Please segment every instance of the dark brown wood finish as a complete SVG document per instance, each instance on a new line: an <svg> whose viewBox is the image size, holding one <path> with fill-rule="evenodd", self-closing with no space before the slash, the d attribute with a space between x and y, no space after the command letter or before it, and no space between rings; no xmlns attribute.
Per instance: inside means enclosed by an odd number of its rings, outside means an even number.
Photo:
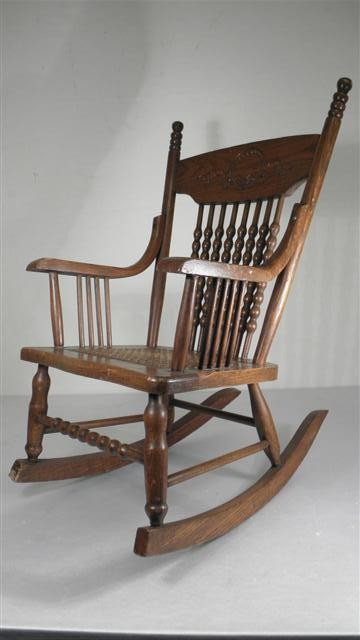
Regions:
<svg viewBox="0 0 360 640"><path fill-rule="evenodd" d="M304 135L261 141L210 152L189 158L180 161L175 183L175 192L190 194L198 203L231 202L245 202L249 200L263 199L278 196L291 191L307 178L319 139L319 135Z"/></svg>
<svg viewBox="0 0 360 640"><path fill-rule="evenodd" d="M179 399L173 399L172 403L173 406L197 412L201 414L207 414L214 417L244 424L250 426L256 426L254 418L249 416L246 416L236 413L227 412L216 408L210 407L203 403L199 405L195 403L190 402Z"/></svg>
<svg viewBox="0 0 360 640"><path fill-rule="evenodd" d="M259 366L251 361L243 362L239 360L233 361L232 366L224 369L202 370L198 368L198 356L194 354L184 371L172 371L171 366L173 350L166 348L129 347L115 346L110 349L98 347L91 347L82 348L74 346L61 348L45 347L22 348L21 355L23 360L55 367L61 370L78 375L116 383L142 391L156 393L177 393L199 389L213 388L225 385L237 385L274 380L277 378L277 366L269 362Z"/></svg>
<svg viewBox="0 0 360 640"><path fill-rule="evenodd" d="M112 455L116 455L122 458L134 461L143 462L143 452L137 447L123 443L116 439L112 439L105 435L100 434L85 427L83 424L73 423L57 418L52 420L54 427L53 432L58 432L71 438L106 451Z"/></svg>
<svg viewBox="0 0 360 640"><path fill-rule="evenodd" d="M185 283L181 305L175 334L174 347L171 366L174 371L180 371L184 370L187 361L190 344L192 336L192 331L194 324L193 318L195 309L197 286L198 282L196 278L187 277Z"/></svg>
<svg viewBox="0 0 360 640"><path fill-rule="evenodd" d="M57 273L49 273L50 299L50 311L54 345L55 346L63 346L64 342L63 327L63 321L61 300L58 275Z"/></svg>
<svg viewBox="0 0 360 640"><path fill-rule="evenodd" d="M303 218L302 231L299 235L297 245L293 247L293 252L283 269L278 275L270 302L265 316L259 340L254 355L254 361L261 363L265 362L281 318L301 254L314 211L335 144L349 92L352 86L350 78L341 78L337 84L337 91L334 95L320 138L312 164L309 177L305 186L301 201L301 207L305 206Z"/></svg>
<svg viewBox="0 0 360 640"><path fill-rule="evenodd" d="M133 459L116 456L104 452L100 453L84 454L77 456L68 456L63 458L41 459L35 464L25 459L17 459L14 463L10 472L11 479L16 482L30 482L62 480L108 472L127 465L133 463ZM174 422L171 432L167 434L167 441L169 447L179 442L207 423L214 416L202 413L197 409L189 412ZM232 388L226 388L214 393L203 402L208 409L213 408L222 409L239 396L240 391ZM49 423L40 415L41 424L51 424L52 428L51 433L59 432L61 428L53 427L57 419L49 418ZM137 448L142 451L144 444L144 439L131 443L131 448ZM78 424L89 427L100 426L96 420L92 425L87 421ZM128 423L134 421L127 416L120 419ZM120 424L119 419L116 417L116 424ZM138 416L130 417L137 421Z"/></svg>
<svg viewBox="0 0 360 640"><path fill-rule="evenodd" d="M47 403L47 399L50 386L50 378L48 372L48 367L43 365L39 364L37 371L32 382L32 396L29 407L28 421L27 440L25 448L29 461L36 462L42 450L42 443L44 432L44 426L41 421L41 417L47 414L48 407Z"/></svg>
<svg viewBox="0 0 360 640"><path fill-rule="evenodd" d="M327 414L326 410L320 410L308 414L305 418L281 456L281 468L271 467L254 485L238 496L210 510L188 518L166 524L159 528L149 527L139 528L137 532L134 551L139 555L144 556L156 555L179 550L194 545L204 543L223 535L250 517L276 495L292 476L304 458L311 446Z"/></svg>
<svg viewBox="0 0 360 640"><path fill-rule="evenodd" d="M83 298L82 281L82 277L79 275L76 276L77 292L77 304L78 324L79 346L84 348L85 344L84 321Z"/></svg>
<svg viewBox="0 0 360 640"><path fill-rule="evenodd" d="M225 465L254 454L255 453L262 451L268 447L268 442L264 440L253 444L212 459L174 473L168 476L168 485L169 487L216 469Z"/></svg>
<svg viewBox="0 0 360 640"><path fill-rule="evenodd" d="M144 413L145 434L144 453L144 461L146 500L145 510L152 526L157 526L161 525L168 509L166 501L167 491L168 463L168 447L166 433L168 423L167 418L167 408L162 395L149 394L149 401Z"/></svg>
<svg viewBox="0 0 360 640"><path fill-rule="evenodd" d="M173 122L169 149L162 208L162 218L164 227L164 231L161 246L158 252L157 259L163 258L169 255L172 231L175 202L174 182L180 155L183 125L180 121ZM147 345L151 347L157 346L160 323L165 291L166 279L166 273L155 272L151 297Z"/></svg>
<svg viewBox="0 0 360 640"><path fill-rule="evenodd" d="M29 264L28 270L48 273L50 285L50 314L54 347L24 347L20 357L38 365L30 403L26 449L28 459L15 460L9 476L17 482L34 482L74 478L112 471L135 462L144 466L146 502L145 510L151 526L138 529L134 551L141 555L151 555L179 549L210 540L224 533L257 511L287 482L309 449L326 415L326 410L315 411L307 416L283 454L270 410L260 387L261 382L277 379L277 367L266 360L283 312L334 146L351 86L350 79L340 78L321 134L301 135L256 142L213 151L189 158L180 159L183 125L176 121L172 127L161 215L154 218L150 240L143 256L130 267L123 268L42 257ZM49 366L74 374L111 382L146 392L149 400L143 414L74 422L48 416ZM209 511L178 522L163 524L167 509L167 488L261 451L269 457L272 466L256 484L232 500ZM109 279L135 276L153 264L154 268L147 346L113 346ZM172 473L168 474L168 449L215 417L255 427L260 441ZM189 255L174 257L170 252L176 193L186 193L198 203L195 227L189 241ZM184 276L184 286L175 333L173 348L158 346L159 331L168 272ZM65 345L60 280L59 276L73 276L76 283L78 345ZM43 436L60 433L96 448L101 452L65 458L41 459ZM128 444L93 430L144 420L145 438ZM247 385L251 403L251 417L223 409L239 395L237 385ZM200 404L176 397L177 393L219 387L230 386L217 391ZM286 223L280 228L287 197L304 181L305 185L300 201L294 205ZM269 301L262 317L265 287L271 287ZM176 420L175 408L190 411Z"/></svg>
<svg viewBox="0 0 360 640"><path fill-rule="evenodd" d="M266 439L268 443L268 446L265 451L271 462L274 466L279 466L281 462L280 459L280 446L278 437L270 410L262 393L258 384L250 384L248 386L252 410L256 427L261 440Z"/></svg>
<svg viewBox="0 0 360 640"><path fill-rule="evenodd" d="M289 263L300 243L304 238L304 228L306 232L311 221L309 205L297 203L294 207L285 233L277 250L260 266L247 264L252 260L252 252L249 257L250 249L244 256L244 264L240 265L214 262L202 259L202 260L180 257L169 257L160 261L157 268L162 271L187 275L207 276L215 278L228 278L234 280L254 282L268 282L280 274ZM251 245L255 241L251 237ZM255 238L256 233L251 232Z"/></svg>
<svg viewBox="0 0 360 640"><path fill-rule="evenodd" d="M81 421L75 422L79 426L87 429L100 428L104 428L112 426L118 426L123 424L127 424L143 422L143 414L134 414L136 415L122 416L110 418ZM48 416L40 418L40 420L45 426L45 433L57 433L61 431L60 426L59 419L53 418ZM75 424L74 422L69 424Z"/></svg>

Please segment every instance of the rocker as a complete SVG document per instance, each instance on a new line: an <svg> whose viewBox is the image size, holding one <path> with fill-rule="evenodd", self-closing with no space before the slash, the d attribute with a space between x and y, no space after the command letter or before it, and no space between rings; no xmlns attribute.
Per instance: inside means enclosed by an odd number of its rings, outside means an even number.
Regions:
<svg viewBox="0 0 360 640"><path fill-rule="evenodd" d="M20 358L39 365L33 380L26 445L27 459L15 460L9 476L16 482L60 480L108 472L135 462L144 467L146 500L145 510L151 525L137 529L134 553L146 556L177 550L218 537L251 516L277 493L293 474L311 446L326 415L326 409L308 413L285 450L281 453L274 421L259 384L277 378L277 366L266 361L282 315L332 153L351 86L351 79L340 78L321 134L291 136L221 149L180 160L183 124L173 123L161 215L155 217L149 243L142 257L130 267L112 267L48 258L37 259L28 266L28 270L49 273L50 309L54 347L24 347ZM48 367L54 367L70 373L117 383L148 393L148 403L143 414L101 419L74 423L48 416L47 398L50 385ZM164 524L167 508L167 488L262 450L268 457L271 467L251 488L220 506L185 519ZM113 346L110 298L110 280L138 275L154 262L155 266L146 346ZM168 448L206 424L214 416L253 428L259 438L252 444L172 474L168 474ZM169 257L176 197L178 193L188 194L199 206L193 235L191 256ZM185 279L173 347L160 347L158 341L167 273L176 273ZM74 276L76 280L79 343L74 346L65 346L59 276ZM44 435L60 433L97 448L99 452L62 458L40 459ZM127 444L100 434L94 429L142 421L145 427L145 439ZM252 416L246 416L223 410L241 393L233 387L247 385L251 400ZM277 249L282 213L287 196L306 183L300 200L293 208ZM175 394L200 389L220 388L199 405L177 398ZM260 320L265 288L273 287L261 324ZM175 406L189 412L178 420L174 418ZM258 329L259 335L253 349L253 339Z"/></svg>

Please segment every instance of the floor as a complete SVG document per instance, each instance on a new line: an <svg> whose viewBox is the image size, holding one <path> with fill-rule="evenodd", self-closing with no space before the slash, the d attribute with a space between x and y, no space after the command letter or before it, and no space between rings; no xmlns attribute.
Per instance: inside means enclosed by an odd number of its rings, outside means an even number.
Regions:
<svg viewBox="0 0 360 640"><path fill-rule="evenodd" d="M14 458L23 457L24 433L28 398L11 396L4 400L3 423L2 507L3 513L2 625L7 628L49 629L130 632L231 634L292 634L323 633L340 635L359 631L357 581L359 572L358 547L358 418L356 408L358 393L353 387L332 389L270 391L266 393L284 445L310 409L330 408L330 413L304 462L285 488L263 509L239 527L216 541L185 551L145 559L133 555L132 548L137 526L145 524L143 478L140 466L134 465L92 478L36 484L14 484L6 476ZM227 500L251 484L267 466L267 458L260 453L250 459L243 460L170 489L168 521L199 512ZM251 428L213 419L208 425L171 450L171 471L255 441ZM53 396L50 401L49 414L75 420L140 412L147 399L141 393L116 396ZM45 456L83 451L83 445L57 434L46 437ZM106 434L122 432L122 439L137 439L143 426L133 425L108 429ZM245 413L249 406L245 391L228 409ZM185 394L190 399L203 399L205 394Z"/></svg>

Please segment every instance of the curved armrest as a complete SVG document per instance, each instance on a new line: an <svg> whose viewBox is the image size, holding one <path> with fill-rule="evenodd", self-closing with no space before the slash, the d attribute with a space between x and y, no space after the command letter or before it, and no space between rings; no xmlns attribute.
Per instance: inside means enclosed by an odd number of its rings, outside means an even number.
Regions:
<svg viewBox="0 0 360 640"><path fill-rule="evenodd" d="M245 281L262 282L270 280L272 276L262 267L243 266L235 264L221 263L199 259L192 259L179 257L161 259L158 263L157 270L172 273L179 273L196 276L220 278Z"/></svg>
<svg viewBox="0 0 360 640"><path fill-rule="evenodd" d="M42 272L53 272L68 275L77 275L113 278L122 278L136 275L144 271L155 259L159 251L162 239L164 222L162 214L153 219L152 233L147 247L143 255L137 262L130 266L126 267L117 267L57 259L53 258L40 258L30 263L27 267L27 271Z"/></svg>
<svg viewBox="0 0 360 640"><path fill-rule="evenodd" d="M208 260L183 258L164 258L158 262L157 269L166 272L206 277L211 277L254 282L267 282L276 277L285 267L295 252L303 244L311 218L312 211L310 206L295 204L294 208L284 235L277 249L271 257L260 266L247 266L234 264L213 262Z"/></svg>

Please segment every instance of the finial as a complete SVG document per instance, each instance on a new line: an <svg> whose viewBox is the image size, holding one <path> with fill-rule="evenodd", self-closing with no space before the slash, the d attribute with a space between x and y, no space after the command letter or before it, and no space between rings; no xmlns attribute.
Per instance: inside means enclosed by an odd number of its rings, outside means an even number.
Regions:
<svg viewBox="0 0 360 640"><path fill-rule="evenodd" d="M179 121L175 121L172 125L172 132L170 142L170 150L180 150L181 146L182 138L183 123Z"/></svg>
<svg viewBox="0 0 360 640"><path fill-rule="evenodd" d="M346 103L348 99L348 93L352 87L352 83L351 79L345 77L339 79L337 83L337 92L333 95L333 100L330 106L329 115L337 118L341 119L345 110Z"/></svg>
<svg viewBox="0 0 360 640"><path fill-rule="evenodd" d="M340 78L337 83L337 88L338 92L344 93L347 94L352 88L352 80L349 78L343 77L345 78Z"/></svg>

